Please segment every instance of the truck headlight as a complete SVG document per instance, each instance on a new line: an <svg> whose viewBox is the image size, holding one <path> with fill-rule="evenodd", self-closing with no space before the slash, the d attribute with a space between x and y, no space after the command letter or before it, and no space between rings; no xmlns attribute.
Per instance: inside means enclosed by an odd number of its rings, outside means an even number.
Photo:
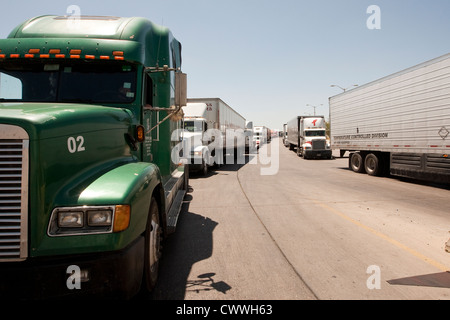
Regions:
<svg viewBox="0 0 450 320"><path fill-rule="evenodd" d="M60 211L57 216L58 222L58 226L62 228L79 228L83 227L84 221L83 216L83 212L81 211Z"/></svg>
<svg viewBox="0 0 450 320"><path fill-rule="evenodd" d="M52 213L48 229L48 236L59 236L78 235L119 232L128 228L130 220L130 214L131 210L129 205L119 205L115 206L95 206L67 207L55 208Z"/></svg>
<svg viewBox="0 0 450 320"><path fill-rule="evenodd" d="M89 226L110 226L112 223L112 211L110 210L99 210L95 211L87 211L87 221Z"/></svg>

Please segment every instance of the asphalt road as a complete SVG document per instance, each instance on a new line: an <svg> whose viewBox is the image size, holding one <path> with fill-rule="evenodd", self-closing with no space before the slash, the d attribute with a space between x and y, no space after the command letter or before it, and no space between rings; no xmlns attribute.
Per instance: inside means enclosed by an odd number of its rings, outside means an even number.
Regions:
<svg viewBox="0 0 450 320"><path fill-rule="evenodd" d="M373 177L363 174L356 174L348 169L348 158L337 158L333 160L303 160L276 140L260 149L260 157L247 159L247 164L228 165L212 170L206 177L191 173L190 184L192 189L186 199L176 232L165 243L158 284L151 299L158 300L374 300L450 299L450 253L445 252L445 243L450 237L449 187L392 177Z"/></svg>

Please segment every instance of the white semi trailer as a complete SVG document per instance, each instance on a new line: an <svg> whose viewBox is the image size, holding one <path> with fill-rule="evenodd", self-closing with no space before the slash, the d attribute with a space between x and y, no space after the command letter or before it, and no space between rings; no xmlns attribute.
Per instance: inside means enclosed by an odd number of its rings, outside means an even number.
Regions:
<svg viewBox="0 0 450 320"><path fill-rule="evenodd" d="M224 157L228 154L234 155L234 160L244 157L245 145L245 128L246 122L245 118L219 98L189 98L187 105L183 107L184 117L183 122L184 134L184 138L189 141L188 145L190 150L187 156L190 160L190 167L191 171L200 170L206 175L209 167L215 164L220 165L231 162Z"/></svg>
<svg viewBox="0 0 450 320"><path fill-rule="evenodd" d="M331 139L332 149L340 150L341 156L349 151L349 166L353 171L361 173L365 172L371 175L388 174L438 182L450 183L450 53L343 93L329 98Z"/></svg>

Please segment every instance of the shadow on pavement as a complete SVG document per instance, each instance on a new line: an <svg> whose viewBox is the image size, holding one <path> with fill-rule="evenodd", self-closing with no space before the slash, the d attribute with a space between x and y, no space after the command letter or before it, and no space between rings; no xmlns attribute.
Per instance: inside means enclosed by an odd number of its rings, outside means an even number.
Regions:
<svg viewBox="0 0 450 320"><path fill-rule="evenodd" d="M215 290L222 291L227 290L223 283L216 282L212 279L214 272L197 276L201 280L191 281L187 280L193 265L199 261L207 259L212 255L213 247L213 232L218 223L207 217L202 216L189 211L189 204L192 199L192 195L188 194L183 205L183 210L180 215L176 232L166 239L163 245L163 255L160 264L159 278L157 285L152 294L151 299L158 300L184 300L186 289L200 286L202 290Z"/></svg>
<svg viewBox="0 0 450 320"><path fill-rule="evenodd" d="M401 285L420 286L433 287L450 288L450 271L435 273L432 274L420 275L390 280L386 281L392 285Z"/></svg>

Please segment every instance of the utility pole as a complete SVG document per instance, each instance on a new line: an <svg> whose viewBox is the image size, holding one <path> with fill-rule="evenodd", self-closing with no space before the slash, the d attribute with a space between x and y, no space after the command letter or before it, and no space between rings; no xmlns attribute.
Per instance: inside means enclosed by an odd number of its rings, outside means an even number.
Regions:
<svg viewBox="0 0 450 320"><path fill-rule="evenodd" d="M307 104L306 106L313 107L314 109L314 116L316 116L316 108L319 106L315 106ZM320 104L320 106L323 106L323 104Z"/></svg>

